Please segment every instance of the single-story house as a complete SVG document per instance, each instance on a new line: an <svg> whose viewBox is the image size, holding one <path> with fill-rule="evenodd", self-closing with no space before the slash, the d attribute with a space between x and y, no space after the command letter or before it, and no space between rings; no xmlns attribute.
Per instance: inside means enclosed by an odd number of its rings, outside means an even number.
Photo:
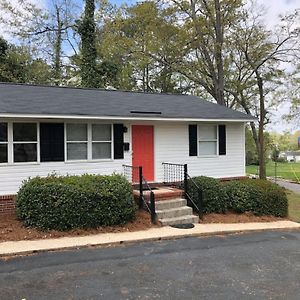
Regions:
<svg viewBox="0 0 300 300"><path fill-rule="evenodd" d="M142 166L146 179L150 182L163 182L163 162L187 164L190 176L203 175L219 178L238 177L245 177L245 123L254 120L252 116L212 103L202 100L195 96L131 92L108 90L14 84L0 83L0 197L16 194L23 180L35 176L45 176L51 173L56 173L61 175L90 173L99 174L123 173L123 165Z"/></svg>
<svg viewBox="0 0 300 300"><path fill-rule="evenodd" d="M289 162L300 162L300 151L288 151L284 152L281 152L279 155L279 157L284 158Z"/></svg>

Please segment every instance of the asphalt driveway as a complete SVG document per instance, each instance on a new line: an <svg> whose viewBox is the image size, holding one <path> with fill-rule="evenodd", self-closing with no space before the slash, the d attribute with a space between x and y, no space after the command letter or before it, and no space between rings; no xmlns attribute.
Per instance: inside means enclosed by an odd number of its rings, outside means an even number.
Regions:
<svg viewBox="0 0 300 300"><path fill-rule="evenodd" d="M0 260L0 300L25 299L29 300L74 299L299 299L300 291L300 232L292 231L284 232L268 232L226 236L193 238L138 244L122 247L98 249L84 249L60 252L41 253L26 257L13 258L6 261Z"/></svg>
<svg viewBox="0 0 300 300"><path fill-rule="evenodd" d="M277 184L290 190L294 192L294 193L298 193L300 196L300 184L287 182L288 181L277 180Z"/></svg>

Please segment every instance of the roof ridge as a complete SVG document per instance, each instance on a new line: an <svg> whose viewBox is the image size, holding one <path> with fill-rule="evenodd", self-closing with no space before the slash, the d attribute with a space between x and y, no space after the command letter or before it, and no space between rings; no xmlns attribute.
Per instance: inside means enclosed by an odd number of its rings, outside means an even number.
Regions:
<svg viewBox="0 0 300 300"><path fill-rule="evenodd" d="M183 94L162 93L154 92L134 91L118 89L114 89L96 88L78 87L62 85L59 86L55 85L37 84L29 83L25 83L5 82L1 82L0 80L0 85L8 85L25 86L32 87L53 88L69 89L80 90L86 90L97 91L116 92L120 92L131 93L142 94L159 95L180 96L187 96L196 97L195 95Z"/></svg>

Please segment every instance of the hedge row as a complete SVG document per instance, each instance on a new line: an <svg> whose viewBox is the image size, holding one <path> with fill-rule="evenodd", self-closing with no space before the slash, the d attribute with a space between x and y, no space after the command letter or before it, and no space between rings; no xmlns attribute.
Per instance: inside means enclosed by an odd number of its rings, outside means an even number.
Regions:
<svg viewBox="0 0 300 300"><path fill-rule="evenodd" d="M236 181L231 181L226 183L222 183L218 180L210 177L201 176L199 177L194 177L193 180L203 191L203 213L221 213L229 210L240 213L247 212L251 212L257 215L271 215L279 217L286 217L288 213L288 201L284 189L273 183L266 180L251 179ZM188 185L190 194L198 203L200 205L198 197L197 190L194 185L190 180Z"/></svg>
<svg viewBox="0 0 300 300"><path fill-rule="evenodd" d="M18 217L23 221L25 225L45 230L55 229L56 230L68 230L74 228L95 228L101 226L117 225L126 223L134 218L136 209L132 194L132 189L131 185L124 177L119 175L105 176L90 175L76 176L68 176L60 177L52 175L45 178L38 177L25 181L18 193L16 203Z"/></svg>

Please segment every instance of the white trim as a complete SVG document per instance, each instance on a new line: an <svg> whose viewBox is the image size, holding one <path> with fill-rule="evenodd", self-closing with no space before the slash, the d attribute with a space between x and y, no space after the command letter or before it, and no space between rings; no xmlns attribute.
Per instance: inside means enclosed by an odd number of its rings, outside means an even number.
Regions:
<svg viewBox="0 0 300 300"><path fill-rule="evenodd" d="M201 158L206 157L218 157L219 155L219 146L218 148L219 142L219 132L218 128L219 124L209 124L205 123L207 124L197 124L197 157ZM215 127L216 133L216 139L200 139L200 130L202 125L211 125ZM216 153L214 154L201 154L199 153L200 149L200 145L198 145L202 142L215 142L216 144Z"/></svg>
<svg viewBox="0 0 300 300"><path fill-rule="evenodd" d="M42 114L12 114L9 113L5 114L0 114L0 118L27 118L46 119L44 118L51 119L59 119L94 120L128 120L147 121L151 121L186 122L199 122L197 121L206 122L239 122L243 123L252 122L256 122L259 120L248 118L250 119L220 119L190 118L170 118L148 117L133 117L111 116L95 116L87 115L83 116L73 115L64 115Z"/></svg>
<svg viewBox="0 0 300 300"><path fill-rule="evenodd" d="M87 121L83 123L65 122L65 147L65 163L87 162L98 162L113 161L114 159L113 146L114 146L113 135L113 124L111 123L105 123L105 125L109 125L111 128L111 140L109 141L93 141L92 138L92 125L103 124L101 123L96 123L89 121ZM70 124L82 124L87 125L87 141L68 141L67 138L67 125ZM87 146L87 159L69 160L68 157L67 149L67 145L74 143L72 144L81 143L85 143ZM111 157L107 158L99 159L93 159L92 155L92 151L93 143L110 143L111 145Z"/></svg>

